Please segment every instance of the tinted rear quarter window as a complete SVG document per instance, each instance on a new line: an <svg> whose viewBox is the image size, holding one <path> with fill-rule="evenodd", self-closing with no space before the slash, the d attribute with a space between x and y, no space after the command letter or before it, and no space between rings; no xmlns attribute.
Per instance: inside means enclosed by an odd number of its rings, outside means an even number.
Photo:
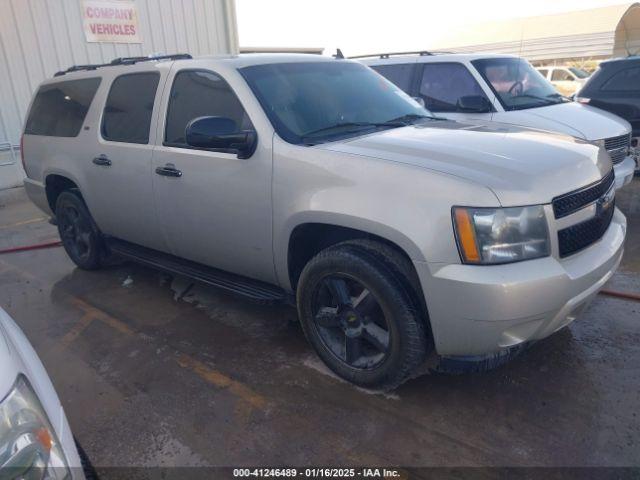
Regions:
<svg viewBox="0 0 640 480"><path fill-rule="evenodd" d="M196 70L185 70L176 75L172 88L168 109L165 133L165 144L175 146L186 146L185 132L187 124L193 119L204 116L218 116L232 119L239 130L253 129L251 123L243 107L234 92L224 79L210 71Z"/></svg>
<svg viewBox="0 0 640 480"><path fill-rule="evenodd" d="M637 67L627 68L616 73L602 85L601 90L605 91L620 92L640 92L640 66Z"/></svg>
<svg viewBox="0 0 640 480"><path fill-rule="evenodd" d="M372 66L373 69L407 93L411 88L412 78L414 70L414 64L391 64L389 65L382 65Z"/></svg>
<svg viewBox="0 0 640 480"><path fill-rule="evenodd" d="M99 77L79 80L70 80L42 86L37 93L28 116L25 129L25 134L61 137L74 137L78 135L101 80Z"/></svg>
<svg viewBox="0 0 640 480"><path fill-rule="evenodd" d="M419 94L425 102L426 108L434 112L454 112L458 111L457 103L460 98L464 96L481 96L487 98L481 87L469 71L466 66L458 63L452 63L428 64L423 65L423 72L420 85Z"/></svg>
<svg viewBox="0 0 640 480"><path fill-rule="evenodd" d="M102 135L105 140L118 142L144 144L148 144L154 101L159 80L159 74L155 72L137 73L127 74L117 77L113 82L104 109L102 124Z"/></svg>

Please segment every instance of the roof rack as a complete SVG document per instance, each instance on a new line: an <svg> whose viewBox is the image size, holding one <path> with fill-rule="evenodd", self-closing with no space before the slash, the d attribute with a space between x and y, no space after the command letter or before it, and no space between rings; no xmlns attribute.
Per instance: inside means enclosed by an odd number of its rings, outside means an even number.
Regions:
<svg viewBox="0 0 640 480"><path fill-rule="evenodd" d="M95 70L99 68L112 66L131 65L141 62L163 60L175 60L190 59L194 58L189 54L181 53L180 54L132 57L120 57L115 59L108 63L98 64L74 65L66 70L55 73L55 77L78 71L82 71Z"/></svg>
<svg viewBox="0 0 640 480"><path fill-rule="evenodd" d="M439 54L445 54L453 52L429 51L424 50L422 51L416 51L396 52L382 53L368 54L348 57L351 59L378 57L382 59L386 59L392 57L390 56L410 55L431 56Z"/></svg>

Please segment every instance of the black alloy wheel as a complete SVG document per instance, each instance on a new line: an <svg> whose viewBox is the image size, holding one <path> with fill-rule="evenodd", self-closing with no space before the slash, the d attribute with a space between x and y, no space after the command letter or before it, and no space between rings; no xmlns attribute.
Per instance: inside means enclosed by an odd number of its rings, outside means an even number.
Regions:
<svg viewBox="0 0 640 480"><path fill-rule="evenodd" d="M410 262L386 245L371 240L350 240L327 248L316 255L305 265L297 285L297 298L298 314L304 333L321 360L337 375L359 386L379 390L391 390L416 374L433 348L427 319L416 295L411 278L412 274Z"/></svg>
<svg viewBox="0 0 640 480"><path fill-rule="evenodd" d="M64 191L58 198L56 204L56 218L59 234L63 245L70 258L78 267L89 270L100 268L104 255L104 246L101 235L94 223L87 208L79 194L69 191Z"/></svg>
<svg viewBox="0 0 640 480"><path fill-rule="evenodd" d="M315 325L325 345L335 356L353 368L360 369L374 368L384 362L389 354L391 334L383 311L373 293L359 281L346 275L336 275L326 276L319 284L314 304L314 317Z"/></svg>

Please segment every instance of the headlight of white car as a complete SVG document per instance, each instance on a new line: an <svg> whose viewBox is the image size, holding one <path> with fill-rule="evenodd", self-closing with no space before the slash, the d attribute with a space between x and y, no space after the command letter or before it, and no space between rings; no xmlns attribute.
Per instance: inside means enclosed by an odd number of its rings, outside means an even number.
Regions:
<svg viewBox="0 0 640 480"><path fill-rule="evenodd" d="M41 404L26 378L20 374L11 392L0 402L0 479L11 478L58 480L71 478L70 471L59 441Z"/></svg>
<svg viewBox="0 0 640 480"><path fill-rule="evenodd" d="M535 206L503 208L488 208L454 207L452 211L455 234L458 247L463 263L472 264L500 264L532 259L550 255L550 246L548 229L543 207L539 205Z"/></svg>

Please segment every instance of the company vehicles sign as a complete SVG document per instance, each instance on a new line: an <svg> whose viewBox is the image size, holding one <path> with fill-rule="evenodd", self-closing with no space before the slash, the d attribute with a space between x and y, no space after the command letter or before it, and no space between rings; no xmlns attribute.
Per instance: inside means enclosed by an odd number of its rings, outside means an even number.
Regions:
<svg viewBox="0 0 640 480"><path fill-rule="evenodd" d="M134 2L125 0L108 1L98 0L82 0L83 13L84 31L87 42L132 43L143 43L139 31L139 22L137 9Z"/></svg>

